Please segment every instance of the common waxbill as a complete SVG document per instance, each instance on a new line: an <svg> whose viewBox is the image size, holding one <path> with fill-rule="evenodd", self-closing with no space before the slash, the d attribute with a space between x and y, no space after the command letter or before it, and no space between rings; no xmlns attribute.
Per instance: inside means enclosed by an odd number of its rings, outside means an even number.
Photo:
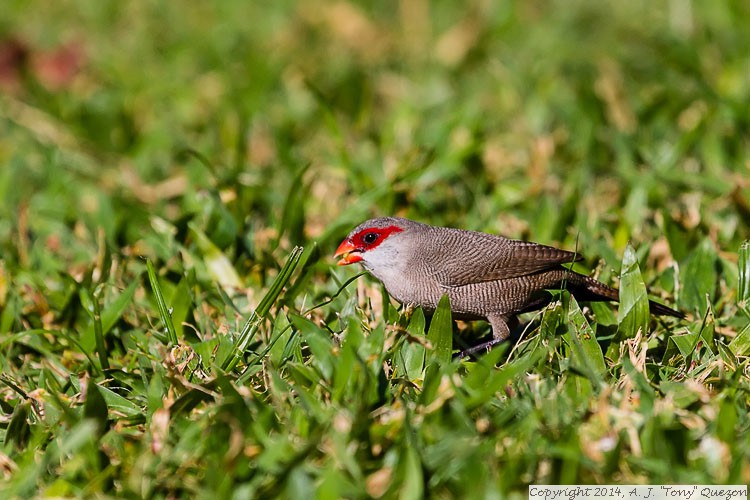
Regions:
<svg viewBox="0 0 750 500"><path fill-rule="evenodd" d="M369 220L356 227L339 246L334 256L341 258L337 265L347 265L359 262L384 285L390 295L400 303L420 306L428 313L435 310L441 297L448 293L454 318L467 320L484 319L491 324L495 343L508 338L510 331L508 323L518 314L539 309L551 302L551 295L546 291L564 287L580 301L618 301L618 290L561 266L583 259L579 254L531 242L520 241L474 231L432 226L402 218L384 217ZM650 300L651 313L682 318L684 314Z"/></svg>

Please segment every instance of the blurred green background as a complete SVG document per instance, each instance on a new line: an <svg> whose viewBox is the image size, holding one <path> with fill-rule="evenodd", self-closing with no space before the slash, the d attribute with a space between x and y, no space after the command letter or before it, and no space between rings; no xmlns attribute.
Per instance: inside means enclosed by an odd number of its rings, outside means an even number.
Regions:
<svg viewBox="0 0 750 500"><path fill-rule="evenodd" d="M41 387L54 394L69 427L79 420L81 387L64 381L92 372L95 331L89 296L113 314L106 337L112 363L128 373L147 357L168 391L169 379L158 363L164 355L154 337L160 322L142 257L155 261L179 331L208 360L220 334L237 331L295 244L306 247L305 264L283 305L294 315L333 295L354 270L332 268L331 252L352 226L373 215L395 215L580 249L602 280L615 284L626 244L634 245L650 293L697 316L688 333L700 335L706 312L722 346L734 341L731 357L739 375L750 347L739 245L750 236L750 8L749 2L631 1L310 1L136 2L4 0L0 20L0 330L3 372L28 392ZM593 462L566 469L565 452L549 461L545 442L527 452L498 444L496 449L525 456L525 473L492 469L480 476L425 462L425 489L439 496L461 496L460 483L491 485L481 492L523 491L519 485L535 481L686 481L688 471L701 463L698 438L681 426L679 460L653 463ZM129 486L105 486L85 474L87 465L66 475L6 437L5 457L18 494L38 486L60 494L194 494L242 483L241 475L178 486L180 452L139 491L130 466L110 465L104 476ZM384 464L415 464L411 450L402 459L371 453L369 466L332 465L334 471L347 470L346 489L332 490L332 497L421 490L395 478L380 492L375 473ZM331 332L351 328L366 295L380 290L368 280L313 316ZM748 443L741 440L721 447L719 466L707 467L703 481L748 481ZM737 409L716 435L722 440L748 428L746 374L729 383ZM305 481L292 474L272 482L272 467L246 491L292 495ZM148 398L150 374L128 398L147 413L134 432L150 432L156 408ZM54 418L28 419L37 443L59 440ZM277 423L299 422L290 406L272 404L256 395ZM311 485L329 484L319 470L320 459L300 458ZM120 443L111 455L128 464L149 450ZM26 399L6 383L5 423ZM270 380L293 384L285 368L268 368L258 390L263 394ZM653 342L669 352L664 329ZM582 425L575 409L566 432ZM309 351L299 351L299 366L310 364ZM726 353L711 337L712 357ZM36 470L24 484L17 473ZM381 314L367 318L385 329ZM715 412L719 403L697 398ZM466 408L468 422L483 421ZM684 366L668 376L687 377ZM486 411L499 404L487 395Z"/></svg>
<svg viewBox="0 0 750 500"><path fill-rule="evenodd" d="M2 115L3 253L14 256L12 219L26 206L30 228L40 241L52 233L64 238L66 250L86 259L85 240L71 231L75 221L84 221L88 232L103 228L110 244L135 245L152 232L148 217L163 216L171 221L205 207L206 193L220 194L235 226L218 244L248 235L254 227L284 228L294 244L321 237L332 224L347 225L373 214L394 214L554 242L570 243L577 234L585 243L611 233L616 251L629 239L643 244L675 231L670 250L679 258L709 232L721 247L732 251L747 234L748 108L748 35L746 2L696 3L678 2L440 2L406 1L364 5L348 2L237 2L205 3L7 2L0 24L7 43L22 44L23 61L3 71L6 91ZM611 260L601 244L593 251Z"/></svg>

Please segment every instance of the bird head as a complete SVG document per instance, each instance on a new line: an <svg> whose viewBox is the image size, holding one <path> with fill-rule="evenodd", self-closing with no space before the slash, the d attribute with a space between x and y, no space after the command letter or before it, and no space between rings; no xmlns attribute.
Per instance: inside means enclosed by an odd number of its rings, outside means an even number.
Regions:
<svg viewBox="0 0 750 500"><path fill-rule="evenodd" d="M339 246L333 257L341 257L337 265L347 265L360 262L368 268L383 261L392 260L399 252L402 238L410 233L411 225L419 224L409 220L391 217L370 219L354 228Z"/></svg>

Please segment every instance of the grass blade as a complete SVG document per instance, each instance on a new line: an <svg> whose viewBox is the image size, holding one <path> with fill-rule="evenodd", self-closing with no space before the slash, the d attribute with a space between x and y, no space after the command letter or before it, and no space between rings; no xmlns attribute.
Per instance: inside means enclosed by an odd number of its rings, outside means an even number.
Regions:
<svg viewBox="0 0 750 500"><path fill-rule="evenodd" d="M5 446L12 445L19 449L25 448L28 442L31 432L29 422L29 418L31 411L31 405L30 400L24 400L17 403L6 429L5 433L4 442Z"/></svg>
<svg viewBox="0 0 750 500"><path fill-rule="evenodd" d="M619 335L621 339L635 337L640 329L644 336L648 332L649 320L649 305L646 288L639 269L636 252L629 244L625 250L622 263L622 270L620 288L619 327Z"/></svg>
<svg viewBox="0 0 750 500"><path fill-rule="evenodd" d="M367 271L363 271L345 281L333 295L329 298L320 303L317 304L304 311L302 314L303 316L308 314L313 311L330 303L334 301L346 288L350 284L362 276L368 274Z"/></svg>
<svg viewBox="0 0 750 500"><path fill-rule="evenodd" d="M104 331L102 325L101 307L100 306L97 292L91 293L88 289L82 288L80 292L80 297L84 308L91 318L94 333L95 347L99 362L102 370L108 370L110 366L106 346L104 340Z"/></svg>
<svg viewBox="0 0 750 500"><path fill-rule="evenodd" d="M109 359L105 342L104 341L104 334L102 324L101 308L99 302L99 298L95 292L92 297L94 329L97 353L103 370L107 370L110 368Z"/></svg>
<svg viewBox="0 0 750 500"><path fill-rule="evenodd" d="M750 351L750 324L745 326L729 344L729 349L737 356L746 356Z"/></svg>
<svg viewBox="0 0 750 500"><path fill-rule="evenodd" d="M701 316L706 315L706 297L708 296L712 302L715 296L715 288L718 277L716 266L718 257L713 242L708 238L704 238L690 254L687 265L682 268L682 274L685 287L680 299L681 304L689 311L696 312Z"/></svg>
<svg viewBox="0 0 750 500"><path fill-rule="evenodd" d="M748 309L750 306L750 241L746 240L740 245L738 263L738 307L748 314Z"/></svg>
<svg viewBox="0 0 750 500"><path fill-rule="evenodd" d="M593 330L583 314L575 298L571 294L568 311L568 317L569 321L568 326L572 345L571 360L572 364L585 373L591 382L595 386L603 381L603 376L606 371L606 366L603 355L602 350L597 341Z"/></svg>
<svg viewBox="0 0 750 500"><path fill-rule="evenodd" d="M407 337L398 351L396 360L394 360L394 367L395 371L399 376L403 376L412 381L423 377L426 350L423 344L418 341L424 341L425 329L425 317L421 308L416 308L413 313L406 330Z"/></svg>
<svg viewBox="0 0 750 500"><path fill-rule="evenodd" d="M305 175L312 163L308 162L299 169L292 181L282 212L281 224L278 235L279 240L286 235L290 240L294 241L304 237L305 203L307 196L308 188L305 184Z"/></svg>
<svg viewBox="0 0 750 500"><path fill-rule="evenodd" d="M284 328L278 331L269 341L267 346L257 355L257 359L253 362L249 363L245 370L242 374L237 380L241 384L245 382L244 378L248 372L248 369L258 364L268 353L278 341L284 333L285 334L292 327L291 323Z"/></svg>
<svg viewBox="0 0 750 500"><path fill-rule="evenodd" d="M431 357L441 364L447 364L451 362L452 340L452 319L450 305L450 300L447 294L441 297L431 322L427 336L433 348Z"/></svg>
<svg viewBox="0 0 750 500"><path fill-rule="evenodd" d="M97 428L97 435L103 435L108 426L108 406L97 385L93 380L89 379L86 391L85 401L83 407L83 416L96 422Z"/></svg>
<svg viewBox="0 0 750 500"><path fill-rule="evenodd" d="M232 264L220 248L216 246L206 234L198 228L196 224L191 222L187 224L192 235L195 239L196 245L202 254L205 265L213 279L220 283L222 287L238 288L242 288L243 284L237 272Z"/></svg>
<svg viewBox="0 0 750 500"><path fill-rule="evenodd" d="M148 258L146 261L149 280L158 305L159 314L166 328L168 337L168 343L172 345L177 345L178 341L170 312L167 307L161 287L153 265L151 261Z"/></svg>
<svg viewBox="0 0 750 500"><path fill-rule="evenodd" d="M281 293L283 289L290 280L292 275L299 264L304 248L299 246L293 249L284 265L269 289L255 310L251 314L242 329L235 343L232 351L221 364L222 371L232 371L238 364L247 348L252 341L260 325L264 320Z"/></svg>
<svg viewBox="0 0 750 500"><path fill-rule="evenodd" d="M102 335L106 335L123 315L128 305L132 303L138 285L138 281L134 281L127 289L115 299L109 305L105 310L101 312L100 321L101 331ZM91 331L96 326L92 323L89 329L83 335L84 340L92 337L96 338L96 333Z"/></svg>

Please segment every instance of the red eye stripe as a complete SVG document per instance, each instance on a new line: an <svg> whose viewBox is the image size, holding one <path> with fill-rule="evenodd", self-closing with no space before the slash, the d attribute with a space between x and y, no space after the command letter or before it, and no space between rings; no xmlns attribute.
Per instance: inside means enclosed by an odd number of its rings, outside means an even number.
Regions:
<svg viewBox="0 0 750 500"><path fill-rule="evenodd" d="M403 231L403 229L395 225L382 228L375 228L365 229L356 234L352 237L352 241L356 247L356 248L364 250L369 250L377 247L391 235ZM366 236L370 234L375 234L378 236L376 240L368 243L366 240Z"/></svg>

